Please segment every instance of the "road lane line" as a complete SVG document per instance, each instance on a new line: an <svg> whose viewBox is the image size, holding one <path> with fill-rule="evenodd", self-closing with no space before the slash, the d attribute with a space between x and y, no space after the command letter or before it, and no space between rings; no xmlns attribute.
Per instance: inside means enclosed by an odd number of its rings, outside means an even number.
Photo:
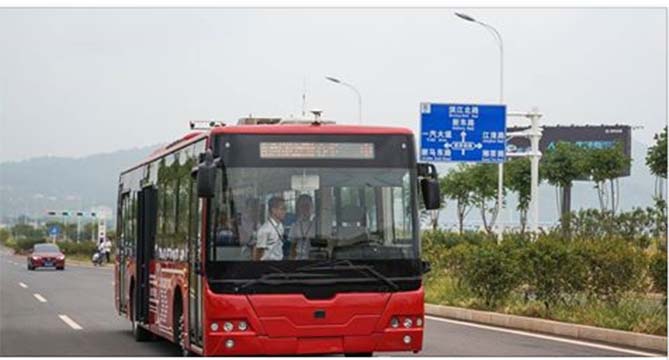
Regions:
<svg viewBox="0 0 669 360"><path fill-rule="evenodd" d="M466 326L501 332L509 333L524 336L578 345L606 350L628 353L638 356L655 357L665 357L665 354L645 352L612 346L576 340L541 334L537 334L519 330L515 330L466 322L431 316L425 316L427 319L450 323Z"/></svg>
<svg viewBox="0 0 669 360"><path fill-rule="evenodd" d="M21 282L17 283L23 288L27 288L29 287L25 284Z"/></svg>
<svg viewBox="0 0 669 360"><path fill-rule="evenodd" d="M48 301L44 298L44 297L37 293L34 293L33 296L39 301L44 303Z"/></svg>
<svg viewBox="0 0 669 360"><path fill-rule="evenodd" d="M60 314L59 313L58 317L73 329L76 330L82 330L83 328L78 324L66 315Z"/></svg>

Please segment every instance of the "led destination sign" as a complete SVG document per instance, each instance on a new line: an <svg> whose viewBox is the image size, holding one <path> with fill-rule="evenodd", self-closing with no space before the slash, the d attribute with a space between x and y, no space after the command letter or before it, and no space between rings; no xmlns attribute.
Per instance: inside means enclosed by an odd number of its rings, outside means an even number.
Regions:
<svg viewBox="0 0 669 360"><path fill-rule="evenodd" d="M330 142L260 142L260 158L265 159L374 159L374 143L368 143Z"/></svg>

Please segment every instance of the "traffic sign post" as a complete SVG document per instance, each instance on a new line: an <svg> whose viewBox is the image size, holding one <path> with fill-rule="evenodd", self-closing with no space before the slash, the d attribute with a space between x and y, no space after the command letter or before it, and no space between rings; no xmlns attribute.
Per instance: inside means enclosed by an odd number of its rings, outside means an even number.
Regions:
<svg viewBox="0 0 669 360"><path fill-rule="evenodd" d="M421 161L444 162L468 162L503 163L506 158L506 107L501 105L451 104L443 104L421 103L421 144L420 157Z"/></svg>
<svg viewBox="0 0 669 360"><path fill-rule="evenodd" d="M58 225L54 224L55 225L51 225L48 229L48 234L51 238L53 243L57 242L56 241L56 239L60 233L60 229Z"/></svg>

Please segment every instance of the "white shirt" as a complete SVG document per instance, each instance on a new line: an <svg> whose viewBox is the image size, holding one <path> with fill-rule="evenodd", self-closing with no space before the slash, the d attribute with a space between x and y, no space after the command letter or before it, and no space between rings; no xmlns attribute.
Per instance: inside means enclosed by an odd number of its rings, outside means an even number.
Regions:
<svg viewBox="0 0 669 360"><path fill-rule="evenodd" d="M302 219L296 221L292 226L289 232L289 239L296 244L296 258L301 260L308 259L311 246L311 240L315 235L315 231L313 221L309 219Z"/></svg>
<svg viewBox="0 0 669 360"><path fill-rule="evenodd" d="M257 238L256 247L264 250L261 260L263 261L270 260L283 260L283 236L284 230L283 225L276 220L270 217L268 221L263 224L257 231Z"/></svg>

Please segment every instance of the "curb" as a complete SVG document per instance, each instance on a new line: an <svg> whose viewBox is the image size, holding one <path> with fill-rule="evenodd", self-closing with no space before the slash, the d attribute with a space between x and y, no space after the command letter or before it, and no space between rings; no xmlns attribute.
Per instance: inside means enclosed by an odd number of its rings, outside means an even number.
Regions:
<svg viewBox="0 0 669 360"><path fill-rule="evenodd" d="M637 333L627 331L608 329L596 327L528 317L476 310L472 310L449 306L425 304L425 314L459 320L496 326L573 338L626 346L630 347L667 353L667 337Z"/></svg>
<svg viewBox="0 0 669 360"><path fill-rule="evenodd" d="M78 267L97 269L109 270L113 269L113 264L111 265L95 266L91 264L90 263L90 262L74 260L66 260L68 264Z"/></svg>

